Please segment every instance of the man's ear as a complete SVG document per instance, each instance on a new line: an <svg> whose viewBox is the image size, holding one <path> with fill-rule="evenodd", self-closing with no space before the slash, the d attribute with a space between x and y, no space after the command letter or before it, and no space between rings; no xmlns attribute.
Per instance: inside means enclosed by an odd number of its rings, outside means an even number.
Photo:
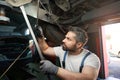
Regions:
<svg viewBox="0 0 120 80"><path fill-rule="evenodd" d="M82 42L78 42L77 44L77 48L81 48L83 45L83 43Z"/></svg>

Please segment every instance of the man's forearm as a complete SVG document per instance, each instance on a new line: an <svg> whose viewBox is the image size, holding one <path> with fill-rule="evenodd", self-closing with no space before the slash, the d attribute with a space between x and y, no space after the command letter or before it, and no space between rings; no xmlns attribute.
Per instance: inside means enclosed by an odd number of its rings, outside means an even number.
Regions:
<svg viewBox="0 0 120 80"><path fill-rule="evenodd" d="M66 70L62 68L59 68L57 74L56 75L63 80L97 80L92 77L86 74L82 73L73 72Z"/></svg>
<svg viewBox="0 0 120 80"><path fill-rule="evenodd" d="M50 47L47 43L44 38L38 38L38 43L41 50L44 55L51 57L55 57L56 56L54 51L53 47Z"/></svg>
<svg viewBox="0 0 120 80"><path fill-rule="evenodd" d="M74 80L74 77L73 79L74 75L71 79L70 74L71 76L70 72L62 68L59 68L57 74L56 75L63 80Z"/></svg>
<svg viewBox="0 0 120 80"><path fill-rule="evenodd" d="M39 46L42 52L43 52L47 49L48 49L49 46L48 45L44 39L45 38L38 38L38 40Z"/></svg>

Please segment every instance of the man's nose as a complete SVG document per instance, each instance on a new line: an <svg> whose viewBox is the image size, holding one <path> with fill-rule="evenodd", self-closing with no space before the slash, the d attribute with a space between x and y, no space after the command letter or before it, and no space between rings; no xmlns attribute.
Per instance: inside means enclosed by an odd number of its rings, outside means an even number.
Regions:
<svg viewBox="0 0 120 80"><path fill-rule="evenodd" d="M61 41L64 43L65 42L65 38Z"/></svg>

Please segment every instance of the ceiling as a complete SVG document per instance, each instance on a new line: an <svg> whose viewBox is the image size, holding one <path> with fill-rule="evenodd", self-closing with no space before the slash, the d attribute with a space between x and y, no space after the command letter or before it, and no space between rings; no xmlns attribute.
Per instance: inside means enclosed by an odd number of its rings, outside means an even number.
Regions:
<svg viewBox="0 0 120 80"><path fill-rule="evenodd" d="M24 5L26 13L27 13L31 26L33 27L35 26L37 22L37 18L39 19L38 22L38 23L43 29L44 34L48 40L58 45L61 41L63 39L66 28L70 25L75 26L80 26L80 28L82 24L83 27L82 28L87 29L85 25L92 24L97 22L101 22L111 20L119 20L120 18L120 0L40 0L39 9L37 7L37 0L33 0L32 2ZM18 31L24 32L24 31L27 27L27 25L25 21L21 11L19 7L16 7L12 6L3 0L0 0L0 10L2 6L3 7L5 8L6 17L7 17L11 20L8 22L0 20L0 26L6 27L11 26L12 26L16 27L15 31L17 32ZM38 16L37 14L38 12ZM1 13L0 15L1 17Z"/></svg>
<svg viewBox="0 0 120 80"><path fill-rule="evenodd" d="M97 21L106 20L114 17L115 18L119 16L120 10L119 8L120 2L119 0L49 0L40 0L39 9L39 13L38 18L43 21L50 23L55 24L59 26L69 26L67 25L80 26L82 24L89 23L95 21ZM6 24L10 25L21 26L26 26L26 24L23 16L19 7L14 7L10 5L3 0L0 0L0 7L3 6L5 7L6 11L6 16L10 18L10 22ZM26 12L29 16L30 21L33 25L34 24L36 23L37 13L37 0L34 0L30 3L25 5Z"/></svg>

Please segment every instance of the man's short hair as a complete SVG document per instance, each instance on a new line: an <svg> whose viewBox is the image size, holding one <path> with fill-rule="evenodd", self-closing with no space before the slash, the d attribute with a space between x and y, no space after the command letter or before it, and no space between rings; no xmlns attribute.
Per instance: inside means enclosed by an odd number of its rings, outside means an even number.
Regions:
<svg viewBox="0 0 120 80"><path fill-rule="evenodd" d="M76 35L76 41L81 42L85 44L86 44L88 40L88 36L86 31L79 27L70 26L68 31L71 31L75 33Z"/></svg>

